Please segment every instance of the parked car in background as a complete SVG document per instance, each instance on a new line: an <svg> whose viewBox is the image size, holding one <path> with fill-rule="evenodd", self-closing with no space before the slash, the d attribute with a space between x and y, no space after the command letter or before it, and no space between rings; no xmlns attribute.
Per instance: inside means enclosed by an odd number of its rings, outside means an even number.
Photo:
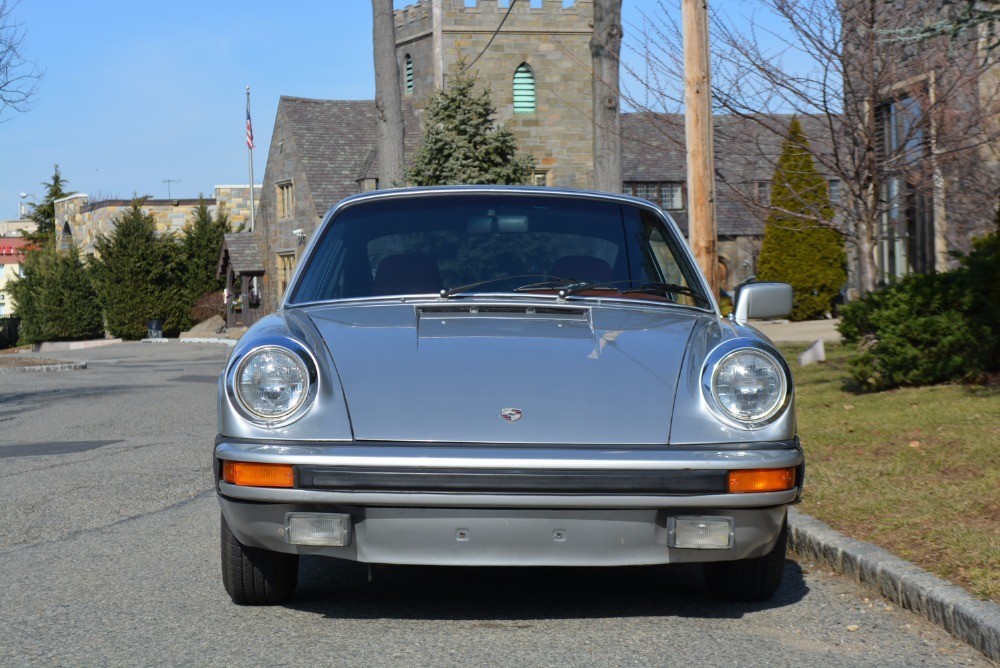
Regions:
<svg viewBox="0 0 1000 668"><path fill-rule="evenodd" d="M603 193L483 186L378 191L345 199L329 212L303 255L278 312L259 321L240 339L220 379L219 428L214 454L221 522L223 583L235 603L276 604L295 591L299 555L321 555L370 563L475 566L615 566L700 562L710 589L732 600L759 600L771 596L781 582L786 546L786 508L800 497L804 459L796 434L791 374L777 349L745 320L788 314L792 291L784 284L756 283L742 287L733 318L723 318L677 227L663 211L640 199Z"/></svg>

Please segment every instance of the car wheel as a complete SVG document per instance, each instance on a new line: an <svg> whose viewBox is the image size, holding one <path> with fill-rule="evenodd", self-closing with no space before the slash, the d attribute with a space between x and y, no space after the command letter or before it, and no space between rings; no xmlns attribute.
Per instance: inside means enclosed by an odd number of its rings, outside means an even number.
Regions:
<svg viewBox="0 0 1000 668"><path fill-rule="evenodd" d="M286 554L244 545L234 536L223 515L221 519L221 553L223 584L234 603L245 605L272 605L282 602L294 592L297 582L299 556L294 554Z"/></svg>
<svg viewBox="0 0 1000 668"><path fill-rule="evenodd" d="M704 563L704 574L707 585L712 592L724 599L744 602L768 600L776 591L781 582L785 564L787 537L787 520L783 525L775 545L769 553L759 557L727 562Z"/></svg>

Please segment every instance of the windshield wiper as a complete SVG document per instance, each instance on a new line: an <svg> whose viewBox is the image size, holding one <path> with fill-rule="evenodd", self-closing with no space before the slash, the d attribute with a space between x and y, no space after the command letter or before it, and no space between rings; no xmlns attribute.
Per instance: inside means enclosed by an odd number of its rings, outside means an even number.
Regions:
<svg viewBox="0 0 1000 668"><path fill-rule="evenodd" d="M441 298L448 299L464 292L490 284L508 280L546 277L542 274L528 274L524 275L514 275L498 277L475 282L450 288L442 289L439 294ZM521 291L525 288L531 286L522 286L513 290L515 292ZM559 283L564 285L565 281Z"/></svg>
<svg viewBox="0 0 1000 668"><path fill-rule="evenodd" d="M607 290L616 291L620 293L620 289L609 284L594 282L581 281L567 285L559 290L558 296L563 299L578 293L589 290Z"/></svg>

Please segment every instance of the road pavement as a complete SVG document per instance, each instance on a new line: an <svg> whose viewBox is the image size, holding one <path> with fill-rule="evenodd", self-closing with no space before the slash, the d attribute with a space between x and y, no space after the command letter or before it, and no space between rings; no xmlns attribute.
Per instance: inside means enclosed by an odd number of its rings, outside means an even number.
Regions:
<svg viewBox="0 0 1000 668"><path fill-rule="evenodd" d="M303 559L299 595L287 605L269 609L233 606L220 585L218 512L211 475L211 444L216 431L215 404L218 373L231 349L225 345L168 343L156 345L136 343L62 353L61 358L89 363L86 370L0 375L0 496L4 530L0 535L0 651L5 666L259 665L594 666L658 665L889 666L989 665L981 655L939 628L804 559L790 558L779 594L766 604L728 604L710 598L697 568L686 566L625 569L529 569L377 568L370 583L364 565L313 558Z"/></svg>

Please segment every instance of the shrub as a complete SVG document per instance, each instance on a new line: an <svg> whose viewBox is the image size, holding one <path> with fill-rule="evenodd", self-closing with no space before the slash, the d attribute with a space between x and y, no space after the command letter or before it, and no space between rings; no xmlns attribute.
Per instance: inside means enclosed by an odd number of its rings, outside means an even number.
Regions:
<svg viewBox="0 0 1000 668"><path fill-rule="evenodd" d="M195 298L210 292L221 290L224 286L224 281L216 277L216 272L225 234L232 231L228 215L223 207L218 207L214 219L205 200L200 198L191 220L184 226L180 240L181 252L184 262L184 284L188 294Z"/></svg>
<svg viewBox="0 0 1000 668"><path fill-rule="evenodd" d="M996 232L977 241L971 254L961 258L961 268L947 273L909 276L890 286L845 306L839 328L845 342L857 344L857 353L850 359L851 380L862 390L882 390L902 386L913 386L976 378L984 374L1000 371L1000 316L996 310L1000 293L1000 233Z"/></svg>
<svg viewBox="0 0 1000 668"><path fill-rule="evenodd" d="M13 280L7 289L17 305L17 313L21 318L19 340L20 344L99 338L104 334L101 311L87 271L75 246L62 253L49 245L27 251L23 268L25 277Z"/></svg>
<svg viewBox="0 0 1000 668"><path fill-rule="evenodd" d="M225 312L223 295L224 291L219 291L203 295L196 300L194 305L191 310L191 320L196 323L202 322L216 315L225 318Z"/></svg>
<svg viewBox="0 0 1000 668"><path fill-rule="evenodd" d="M134 200L130 209L117 222L111 236L99 236L95 244L98 256L92 263L91 269L95 287L103 309L108 328L113 336L129 339L140 339L147 335L147 320L158 319L162 321L164 335L173 336L190 325L190 299L183 284L182 261L179 248L171 235L157 236L153 217L142 210L141 200Z"/></svg>
<svg viewBox="0 0 1000 668"><path fill-rule="evenodd" d="M420 148L415 152L411 166L406 175L408 183L419 186L445 184L525 184L532 173L533 159L518 153L516 139L508 124L498 124L494 119L496 112L489 90L476 93L476 77L466 74L459 74L449 79L448 85L431 97L425 109L424 132Z"/></svg>

